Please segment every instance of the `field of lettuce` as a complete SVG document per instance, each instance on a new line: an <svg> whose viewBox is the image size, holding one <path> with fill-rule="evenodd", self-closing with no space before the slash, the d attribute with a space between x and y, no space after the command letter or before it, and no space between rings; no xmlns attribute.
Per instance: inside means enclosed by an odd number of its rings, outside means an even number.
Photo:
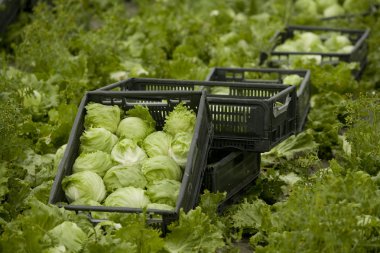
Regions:
<svg viewBox="0 0 380 253"><path fill-rule="evenodd" d="M380 3L375 0L225 0L221 1L199 0L59 0L47 1L39 0L30 12L21 12L0 40L0 252L60 252L320 252L380 252L380 96L378 90L380 86ZM286 140L270 151L261 155L261 173L253 186L235 203L218 215L218 204L224 197L223 193L202 192L198 206L187 213L181 212L179 220L171 224L165 237L157 227L147 225L145 215L112 213L104 223L92 224L84 213L76 213L47 203L57 170L60 156L55 153L67 142L81 99L86 92L131 77L167 78L189 80L205 80L212 67L259 67L260 53L271 51L270 37L289 24L358 29L371 29L368 39L368 63L359 81L351 73L358 65L342 62L337 65L320 65L315 61L294 60L289 67L296 69L310 69L312 88L311 108L304 131ZM335 15L348 14L350 18L330 18Z"/></svg>

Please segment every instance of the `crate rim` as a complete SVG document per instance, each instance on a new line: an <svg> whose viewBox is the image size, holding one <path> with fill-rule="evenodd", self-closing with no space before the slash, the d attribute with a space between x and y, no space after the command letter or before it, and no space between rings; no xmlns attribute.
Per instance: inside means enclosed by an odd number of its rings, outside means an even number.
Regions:
<svg viewBox="0 0 380 253"><path fill-rule="evenodd" d="M229 103L227 102L234 104L243 104L248 105L254 102L256 103L265 104L265 102L274 102L285 94L289 93L289 94L293 92L291 91L296 89L296 86L292 85L288 85L280 84L282 90L278 93L269 98L264 99L264 98L257 99L255 98L242 98L238 96L222 95L207 95L207 101L214 102Z"/></svg>
<svg viewBox="0 0 380 253"><path fill-rule="evenodd" d="M168 84L188 84L200 86L200 87L205 86L222 86L220 85L236 87L259 88L272 88L274 89L279 88L283 88L283 84L265 83L266 82L261 83L233 82L213 81L197 80L180 80L176 79L156 78L138 78L132 77L134 78L129 78L118 82L107 85L96 90L89 91L90 93L97 92L108 92L106 93L115 92L129 92L127 93L136 92L143 92L141 91L135 91L131 90L125 91L110 91L110 89L116 88L129 82L156 82L162 84L161 82ZM195 92L192 90L177 90L173 91L169 90L161 90L159 91L143 91L146 92L172 92L176 93L181 92ZM206 96L218 96L216 95L210 94Z"/></svg>
<svg viewBox="0 0 380 253"><path fill-rule="evenodd" d="M210 80L216 71L220 70L233 71L239 71L241 70L242 72L247 71L265 73L276 73L289 75L293 74L302 75L303 79L300 85L298 86L297 91L297 96L301 95L303 92L306 86L306 82L310 82L311 80L311 71L308 69L292 69L270 68L262 68L230 67L213 67L210 71L206 78L207 82L208 81L214 82L215 81L214 80ZM222 82L216 80L215 82L220 82ZM283 84L281 85L285 85L287 84ZM260 79L256 80L259 81Z"/></svg>

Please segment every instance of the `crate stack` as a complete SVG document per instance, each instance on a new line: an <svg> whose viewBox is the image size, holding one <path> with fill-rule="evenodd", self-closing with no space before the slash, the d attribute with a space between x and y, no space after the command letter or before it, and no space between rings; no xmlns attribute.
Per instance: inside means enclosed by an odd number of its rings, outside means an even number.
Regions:
<svg viewBox="0 0 380 253"><path fill-rule="evenodd" d="M217 67L212 69L206 79L198 81L148 78L133 78L114 83L86 93L80 106L63 159L60 164L50 197L50 203L61 204L68 210L83 211L124 212L126 213L146 212L150 221L160 223L164 229L172 221L178 218L180 209L189 210L197 205L201 191L207 189L213 192L226 192L226 198L219 206L221 211L229 204L237 200L254 182L260 174L260 156L291 136L304 130L310 106L311 88L311 72L306 69L289 69L290 58L295 55L318 55L321 59L321 64L337 64L342 61L359 63L360 68L352 73L358 80L366 66L368 47L366 41L370 30L355 30L319 27L289 26L273 35L271 42L273 46L270 52L262 52L260 59L262 68L243 68ZM119 106L125 109L136 103L148 106L160 128L169 109L180 102L184 102L197 113L197 123L183 178L180 192L175 209L171 211L155 210L144 210L140 208L68 205L61 184L64 177L71 174L74 161L79 154L80 136L84 130L85 106L91 102ZM295 52L279 52L274 49L286 40L293 37L296 31L307 32L337 32L347 35L353 46L351 53ZM292 80L299 80L299 83L292 83Z"/></svg>

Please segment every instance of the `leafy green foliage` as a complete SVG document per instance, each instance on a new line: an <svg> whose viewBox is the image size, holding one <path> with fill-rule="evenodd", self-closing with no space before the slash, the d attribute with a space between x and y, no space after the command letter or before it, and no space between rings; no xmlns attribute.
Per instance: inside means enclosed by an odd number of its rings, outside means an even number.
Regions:
<svg viewBox="0 0 380 253"><path fill-rule="evenodd" d="M318 249L327 252L346 252L350 250L357 252L367 252L372 250L378 242L379 223L377 218L379 207L377 188L369 175L360 171L354 172L348 171L345 177L339 173L344 170L335 162L330 165L330 171L318 173L313 184L299 184L293 188L292 193L287 201L276 206L271 218L273 226L268 226L260 230L264 237L267 245L255 244L257 252L310 252Z"/></svg>
<svg viewBox="0 0 380 253"><path fill-rule="evenodd" d="M350 151L349 158L353 165L359 169L367 172L372 175L376 175L380 170L379 149L380 145L379 141L380 127L380 117L379 95L376 93L359 96L359 98L349 102L347 110L348 111L347 122L348 128L345 134L347 140L350 146Z"/></svg>
<svg viewBox="0 0 380 253"><path fill-rule="evenodd" d="M311 109L308 116L307 128L312 129L313 136L315 141L319 146L318 155L321 159L325 159L329 160L333 157L333 153L337 146L339 146L339 131L343 125L345 111L345 100L343 96L338 94L334 92L327 92L329 93L318 94L312 97L311 102Z"/></svg>
<svg viewBox="0 0 380 253"><path fill-rule="evenodd" d="M378 88L380 81L380 62L380 29L372 29L368 40L368 63L360 81L354 80L352 73L358 66L342 62L336 66L297 62L291 67L310 69L312 74L312 104L306 131L276 147L265 159L267 163L259 177L241 203L230 207L221 215L217 214L218 204L225 195L206 193L201 197L200 207L186 214L181 212L179 221L172 224L165 239L159 230L147 225L146 215L92 213L96 217L109 219L94 227L87 218L46 204L57 167L53 155L60 146L67 143L78 105L85 91L96 89L109 83L132 77L147 77L204 80L211 66L254 67L259 63L260 51L268 52L271 48L270 38L287 23L356 28L379 27L378 12L370 15L324 21L312 14L314 6L307 1L259 0L217 1L199 0L161 1L143 0L126 2L122 0L55 0L52 5L39 0L32 13L23 13L7 34L1 37L0 84L0 203L0 252L57 252L66 250L66 244L49 235L50 230L66 221L74 222L87 236L85 244L80 246L83 252L213 252L238 252L234 243L249 233L251 246L257 252L376 252L379 248L379 200L378 98L377 94L358 96L362 92ZM352 10L360 10L368 1L346 1L356 5ZM294 16L295 2L305 2L301 10ZM330 159L330 168L323 168Z"/></svg>
<svg viewBox="0 0 380 253"><path fill-rule="evenodd" d="M295 135L291 136L286 140L275 147L268 152L261 154L261 160L263 165L267 164L273 164L277 162L281 159L290 160L295 158L301 154L305 154L312 153L316 151L318 146L316 142L314 142L312 132L310 129L301 133L296 136Z"/></svg>
<svg viewBox="0 0 380 253"><path fill-rule="evenodd" d="M52 229L57 225L61 224L64 220L73 221L88 235L92 229L92 226L86 217L69 212L54 206L45 205L41 202L32 199L28 204L29 208L15 220L3 226L4 231L0 239L0 248L2 252L42 252L42 250L55 245L55 240L49 241L44 240L45 233Z"/></svg>
<svg viewBox="0 0 380 253"><path fill-rule="evenodd" d="M355 80L352 74L353 69L357 68L356 64L341 62L336 66L334 66L329 64L321 65L307 63L302 62L302 60L294 62L292 67L296 69L299 68L306 68L310 70L312 74L311 77L311 82L315 93L323 93L333 91L343 95L347 93L357 93L368 88L368 86L360 84Z"/></svg>
<svg viewBox="0 0 380 253"><path fill-rule="evenodd" d="M169 226L170 233L166 236L165 245L165 249L169 252L214 252L215 250L224 246L222 234L218 227L210 223L210 219L202 212L200 206L195 209L190 211L186 215L182 210L178 222L179 223L174 223Z"/></svg>
<svg viewBox="0 0 380 253"><path fill-rule="evenodd" d="M110 217L110 221L105 221L97 224L95 228L95 234L87 244L84 252L110 252L119 253L127 251L135 253L142 252L140 253L158 252L163 249L164 243L164 239L160 237L160 233L159 230L146 226L146 219L145 214L116 214Z"/></svg>

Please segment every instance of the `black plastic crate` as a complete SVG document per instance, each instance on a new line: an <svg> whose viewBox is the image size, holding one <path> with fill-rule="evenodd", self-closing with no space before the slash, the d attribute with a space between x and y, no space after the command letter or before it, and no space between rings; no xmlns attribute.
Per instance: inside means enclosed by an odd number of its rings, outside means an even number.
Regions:
<svg viewBox="0 0 380 253"><path fill-rule="evenodd" d="M246 189L253 185L255 180L259 177L261 156L259 152L234 151L216 150L211 150L209 154L209 163L206 170L203 182L203 188L207 189L211 192L226 192L226 197L224 201L219 204L219 211L222 211L227 205L232 203L244 193Z"/></svg>
<svg viewBox="0 0 380 253"><path fill-rule="evenodd" d="M291 70L287 69L265 68L234 68L214 67L210 72L206 79L208 81L217 81L238 82L261 83L265 82L270 83L283 84L283 81L286 76L296 74L303 78L302 82L297 89L297 133L301 132L305 125L310 107L311 88L310 77L310 70Z"/></svg>
<svg viewBox="0 0 380 253"><path fill-rule="evenodd" d="M207 155L211 145L212 133L211 116L207 105L205 92L196 91L192 92L177 92L173 91L159 92L114 92L92 91L86 93L81 102L70 135L69 140L63 158L59 165L56 177L50 193L49 203L64 206L66 210L83 211L118 212L125 213L140 213L145 210L138 208L99 206L83 206L66 204L68 203L61 185L63 178L68 175L72 174L72 167L79 153L80 137L84 130L84 120L86 112L85 107L89 102L95 102L107 105L119 105L122 109L127 110L138 104L147 106L152 116L157 121L156 130L162 130L166 116L179 102L183 102L197 114L196 124L192 141L188 155L187 163L184 170L180 191L176 206L173 211L158 210L148 209L147 212L150 222L157 222L164 230L168 223L178 218L180 209L187 211L195 207L198 201L203 177L207 164ZM157 220L157 215L160 216Z"/></svg>
<svg viewBox="0 0 380 253"><path fill-rule="evenodd" d="M299 55L320 56L321 58L321 64L330 64L335 65L341 62L357 63L360 65L358 70L353 71L353 75L359 80L367 64L367 59L368 47L367 40L370 30L368 29L364 30L360 30L337 28L306 26L287 26L281 31L276 32L270 41L274 45L269 52L261 52L260 59L260 64L264 64L265 61L269 67L279 67L282 65L289 65L291 56ZM338 32L344 35L347 35L354 47L350 53L333 53L311 52L282 52L274 51L276 47L284 43L288 39L293 37L295 32L312 32L317 33L334 32Z"/></svg>
<svg viewBox="0 0 380 253"><path fill-rule="evenodd" d="M165 79L134 78L122 81L100 88L100 90L120 90L124 91L145 90L192 90L201 89L207 91L207 99L211 114L214 130L213 142L212 147L220 149L225 148L235 148L248 151L257 152L266 152L283 140L296 133L296 108L297 98L296 87L270 83L226 82L204 81L196 81ZM229 95L221 95L211 94L210 90L215 87L225 87L228 91Z"/></svg>

